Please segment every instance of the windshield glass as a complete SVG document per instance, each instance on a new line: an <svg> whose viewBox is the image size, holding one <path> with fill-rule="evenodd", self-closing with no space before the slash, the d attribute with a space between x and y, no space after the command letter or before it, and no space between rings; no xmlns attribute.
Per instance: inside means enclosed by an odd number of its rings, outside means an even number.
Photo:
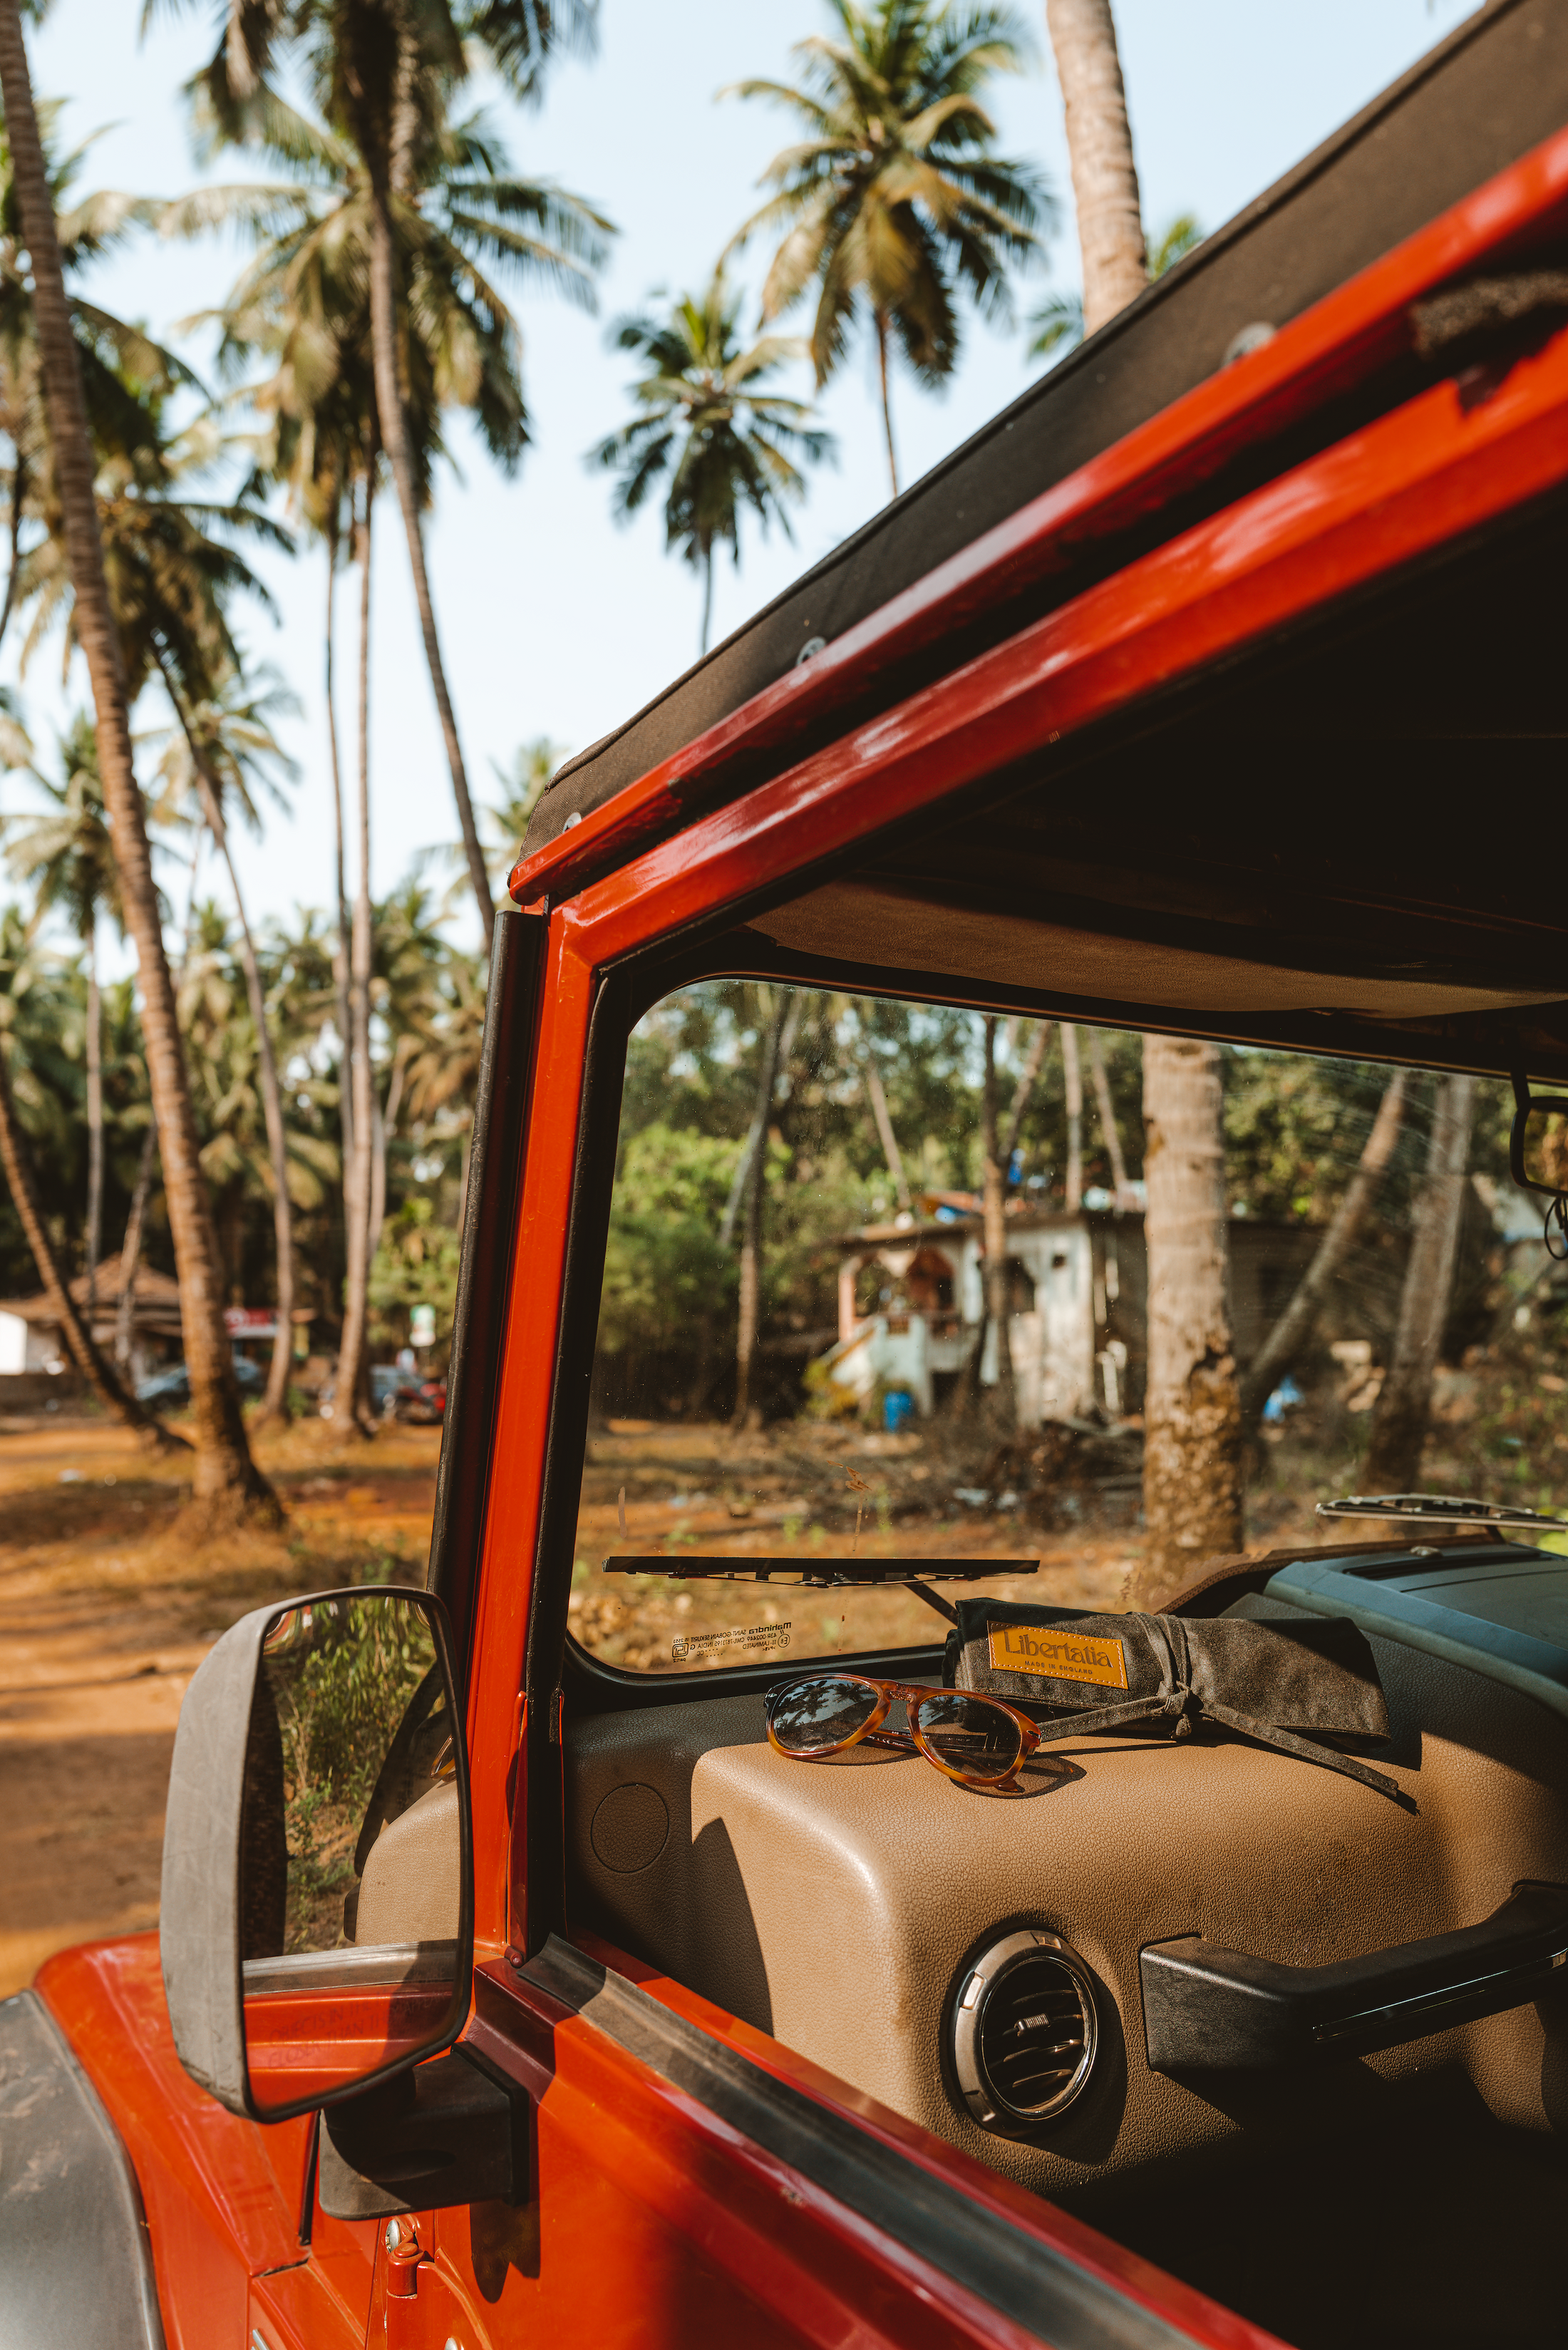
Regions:
<svg viewBox="0 0 1568 2350"><path fill-rule="evenodd" d="M1537 1203L1508 1180L1508 1086L1305 1055L1210 1045L754 982L711 981L670 995L640 1021L629 1043L570 1605L573 1635L608 1663L666 1673L940 1641L946 1626L909 1577L949 1603L969 1591L1096 1610L1154 1604L1214 1552L1373 1535L1314 1519L1318 1498L1416 1483L1404 1416L1419 1390L1414 1460L1436 1489L1551 1504L1530 1443L1483 1429L1481 1362L1555 1310Z"/></svg>

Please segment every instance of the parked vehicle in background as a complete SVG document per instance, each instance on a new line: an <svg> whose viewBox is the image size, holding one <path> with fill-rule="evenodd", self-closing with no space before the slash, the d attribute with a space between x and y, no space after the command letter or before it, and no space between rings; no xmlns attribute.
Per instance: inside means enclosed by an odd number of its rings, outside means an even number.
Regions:
<svg viewBox="0 0 1568 2350"><path fill-rule="evenodd" d="M140 1384L136 1389L137 1400L174 1410L190 1402L190 1378L186 1364L182 1361ZM265 1393L266 1375L249 1358L234 1349L232 1358L235 1379L243 1398Z"/></svg>
<svg viewBox="0 0 1568 2350"><path fill-rule="evenodd" d="M430 1378L399 1366L371 1366L369 1373L372 1409L378 1417L414 1424L434 1424L443 1419L447 1386L443 1378ZM322 1388L319 1402L320 1416L330 1420L336 1414L336 1378L330 1378Z"/></svg>

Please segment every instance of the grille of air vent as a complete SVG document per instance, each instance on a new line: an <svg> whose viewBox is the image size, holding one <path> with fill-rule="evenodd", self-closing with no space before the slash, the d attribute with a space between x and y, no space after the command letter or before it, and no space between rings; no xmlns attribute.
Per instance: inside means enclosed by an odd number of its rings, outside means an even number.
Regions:
<svg viewBox="0 0 1568 2350"><path fill-rule="evenodd" d="M950 2027L950 2054L961 2095L972 2117L990 2132L1011 2136L1025 2135L1059 2116L1082 2094L1093 2070L1097 2041L1097 2021L1092 1979L1083 1962L1060 1938L1039 1929L1022 1929L1001 1939L976 1960L961 1985Z"/></svg>

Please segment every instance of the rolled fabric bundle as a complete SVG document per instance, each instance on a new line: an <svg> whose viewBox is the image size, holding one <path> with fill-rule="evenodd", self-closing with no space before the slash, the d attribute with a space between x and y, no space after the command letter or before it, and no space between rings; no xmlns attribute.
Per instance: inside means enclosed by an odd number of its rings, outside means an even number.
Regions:
<svg viewBox="0 0 1568 2350"><path fill-rule="evenodd" d="M1187 1619L1165 1615L1093 1615L981 1598L958 1602L958 1629L949 1636L944 1679L950 1686L1005 1699L1041 1721L1043 1742L1147 1723L1148 1734L1189 1735L1194 1721L1210 1720L1303 1759L1334 1769L1393 1797L1402 1794L1396 1781L1319 1741L1326 1737L1376 1743L1390 1735L1386 1706L1369 1642L1349 1619L1314 1617L1287 1624L1233 1618Z"/></svg>

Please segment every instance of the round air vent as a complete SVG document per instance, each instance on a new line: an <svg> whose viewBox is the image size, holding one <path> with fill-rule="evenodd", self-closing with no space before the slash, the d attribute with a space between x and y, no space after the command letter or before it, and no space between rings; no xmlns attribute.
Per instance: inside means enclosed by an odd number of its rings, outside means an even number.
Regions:
<svg viewBox="0 0 1568 2350"><path fill-rule="evenodd" d="M991 2133L1023 2137L1063 2114L1083 2092L1094 2067L1099 2032L1091 1976L1083 1962L1059 1937L1041 1929L1020 1929L1000 1939L976 1960L961 1985L950 2024L950 2054L960 2092L973 2119Z"/></svg>

